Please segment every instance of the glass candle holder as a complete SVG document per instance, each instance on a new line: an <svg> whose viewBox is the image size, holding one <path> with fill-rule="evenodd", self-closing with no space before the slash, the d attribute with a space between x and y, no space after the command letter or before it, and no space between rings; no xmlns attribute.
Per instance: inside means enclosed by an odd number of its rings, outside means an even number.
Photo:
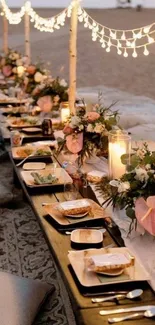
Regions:
<svg viewBox="0 0 155 325"><path fill-rule="evenodd" d="M70 116L70 112L69 103L67 102L62 102L61 105L61 122L63 123L67 122L68 117Z"/></svg>
<svg viewBox="0 0 155 325"><path fill-rule="evenodd" d="M109 133L109 173L110 179L117 179L121 177L126 171L127 165L124 165L121 160L121 156L125 154L127 154L127 164L131 163L130 162L131 142L131 138L126 131L118 130L114 130Z"/></svg>

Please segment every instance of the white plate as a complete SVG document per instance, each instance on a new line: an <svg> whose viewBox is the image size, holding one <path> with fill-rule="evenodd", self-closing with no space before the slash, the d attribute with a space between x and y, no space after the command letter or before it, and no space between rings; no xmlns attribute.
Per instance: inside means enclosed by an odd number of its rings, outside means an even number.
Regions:
<svg viewBox="0 0 155 325"><path fill-rule="evenodd" d="M34 127L31 127L27 128L23 128L22 131L26 133L38 133L42 132L41 128Z"/></svg>
<svg viewBox="0 0 155 325"><path fill-rule="evenodd" d="M117 271L119 270L115 271L114 270L112 271L111 269L111 272L105 272L107 271L103 272L95 272L100 275L105 275L111 277L113 277L121 275L124 271L124 269L120 269L122 270Z"/></svg>
<svg viewBox="0 0 155 325"><path fill-rule="evenodd" d="M87 215L89 213L87 212L83 213L74 215L67 215L67 217L73 218L77 219L75 218L81 218Z"/></svg>
<svg viewBox="0 0 155 325"><path fill-rule="evenodd" d="M26 163L23 165L23 169L26 170L40 170L45 169L46 165L45 163L37 162L29 162L31 163Z"/></svg>

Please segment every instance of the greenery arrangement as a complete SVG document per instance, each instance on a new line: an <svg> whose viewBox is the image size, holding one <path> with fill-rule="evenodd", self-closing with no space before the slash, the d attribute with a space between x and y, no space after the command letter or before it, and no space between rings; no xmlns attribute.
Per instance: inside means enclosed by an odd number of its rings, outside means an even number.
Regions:
<svg viewBox="0 0 155 325"><path fill-rule="evenodd" d="M76 115L71 115L68 120L63 130L64 134L64 139L61 139L59 143L60 143L59 150L65 149L72 153L78 154L80 166L82 164L85 158L90 157L94 154L98 155L102 155L106 156L108 151L108 137L109 131L111 131L113 127L117 126L118 120L118 111L112 112L111 108L114 104L107 108L100 104L98 104L93 107L93 111L86 113L83 107L76 109Z"/></svg>
<svg viewBox="0 0 155 325"><path fill-rule="evenodd" d="M135 214L135 203L137 199L142 198L146 199L151 196L155 196L155 152L151 152L148 148L148 146L145 142L141 148L133 149L133 153L130 159L130 164L127 168L126 173L119 179L114 180L110 180L106 177L102 179L101 183L99 185L98 189L101 190L106 200L104 203L108 204L106 205L112 204L113 208L117 207L121 209L125 209L127 215L133 222L136 217ZM126 165L127 159L128 160L126 155L122 155L122 163Z"/></svg>
<svg viewBox="0 0 155 325"><path fill-rule="evenodd" d="M67 101L68 101L68 86L67 82L63 79L61 79L58 77L55 79L47 79L45 83L35 88L32 94L33 96L34 104L37 104L38 100L42 97L46 96L50 96L55 105L53 106L56 106L60 104L60 102Z"/></svg>

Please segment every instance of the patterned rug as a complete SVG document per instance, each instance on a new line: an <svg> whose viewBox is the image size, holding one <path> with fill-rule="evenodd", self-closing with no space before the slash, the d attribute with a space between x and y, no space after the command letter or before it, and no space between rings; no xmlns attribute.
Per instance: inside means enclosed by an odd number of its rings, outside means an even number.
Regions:
<svg viewBox="0 0 155 325"><path fill-rule="evenodd" d="M2 185L6 187L8 195L7 199L8 203L6 204L6 200L3 202L3 194L0 188L1 198L1 203L5 202L5 206L1 204L0 208L0 270L21 276L40 280L54 285L55 289L55 293L50 296L43 306L34 323L34 325L75 325L75 321L68 294L55 263L46 243L39 225L30 207L22 198L22 192L13 186L12 171L12 167L10 162L7 159L4 164L0 163L0 186Z"/></svg>

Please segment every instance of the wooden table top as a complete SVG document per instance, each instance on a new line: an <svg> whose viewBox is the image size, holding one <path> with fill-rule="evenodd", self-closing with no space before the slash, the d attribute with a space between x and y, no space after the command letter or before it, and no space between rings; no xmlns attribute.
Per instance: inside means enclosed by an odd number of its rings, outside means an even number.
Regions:
<svg viewBox="0 0 155 325"><path fill-rule="evenodd" d="M54 227L47 222L44 217L45 213L42 206L42 203L54 203L58 201L65 201L63 192L49 193L44 190L44 193L38 193L30 192L24 183L21 177L20 173L23 168L17 168L11 156L10 156L12 161L15 172L19 180L25 194L39 222L42 229L50 250L54 256L59 269L61 273L71 298L73 309L75 313L78 324L91 325L97 324L95 325L107 324L108 316L104 317L99 315L99 310L104 309L117 307L115 302L108 302L100 304L93 304L90 297L86 297L81 294L77 286L71 273L69 268L68 251L71 250L70 237L57 231ZM138 305L147 304L145 305L155 304L154 294L147 283L145 283L143 297L135 303ZM116 244L108 232L104 233L104 246L111 244L116 245ZM130 306L135 306L132 301L125 299L121 301L121 307ZM123 284L123 290L130 290L130 285ZM52 164L49 162L48 168L52 168ZM110 290L115 290L115 286L111 286ZM144 325L144 320L140 320L141 324ZM147 320L147 324L151 323L151 320ZM133 325L136 321L132 321Z"/></svg>

